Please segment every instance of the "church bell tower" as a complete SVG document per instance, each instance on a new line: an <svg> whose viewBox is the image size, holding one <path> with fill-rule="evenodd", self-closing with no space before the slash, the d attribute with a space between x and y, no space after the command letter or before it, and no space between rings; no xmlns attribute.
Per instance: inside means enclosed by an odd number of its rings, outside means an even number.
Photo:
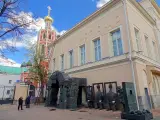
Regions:
<svg viewBox="0 0 160 120"><path fill-rule="evenodd" d="M40 30L39 33L38 37L38 41L37 41L38 43L37 50L42 57L43 55L43 58L47 58L48 60L49 55L51 52L48 47L49 45L50 44L54 42L56 37L56 33L52 28L53 21L54 21L50 15L51 11L51 7L49 5L48 7L48 15L44 18L45 24L45 28Z"/></svg>

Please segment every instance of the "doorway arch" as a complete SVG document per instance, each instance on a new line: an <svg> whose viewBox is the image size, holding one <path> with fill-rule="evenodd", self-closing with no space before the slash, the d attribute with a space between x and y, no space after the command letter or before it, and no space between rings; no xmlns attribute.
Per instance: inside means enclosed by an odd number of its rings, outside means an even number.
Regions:
<svg viewBox="0 0 160 120"><path fill-rule="evenodd" d="M145 109L151 109L152 108L150 95L149 94L149 87L147 78L147 74L145 70L143 70L142 74L143 84L144 82L144 87L145 101L145 107L144 105Z"/></svg>
<svg viewBox="0 0 160 120"><path fill-rule="evenodd" d="M54 71L56 72L52 73L52 75L51 75L47 84L48 95L45 97L47 97L47 101L46 102L47 106L55 106L56 108L58 97L58 96L60 85L62 85L63 81L69 80L71 78L66 74L65 73L58 71Z"/></svg>

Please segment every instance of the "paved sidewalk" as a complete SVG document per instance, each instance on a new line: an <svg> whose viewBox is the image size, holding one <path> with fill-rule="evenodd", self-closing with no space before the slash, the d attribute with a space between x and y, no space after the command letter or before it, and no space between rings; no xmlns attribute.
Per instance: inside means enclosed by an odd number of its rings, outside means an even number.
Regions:
<svg viewBox="0 0 160 120"><path fill-rule="evenodd" d="M42 106L31 106L31 108L29 109L24 108L24 110L23 111L19 111L17 110L17 106L7 106L4 105L0 106L0 120L120 120L119 112L108 112L104 110L100 110L82 109L78 111L61 110L57 109L54 111L50 111L50 109Z"/></svg>
<svg viewBox="0 0 160 120"><path fill-rule="evenodd" d="M153 114L155 119L153 120L160 120L160 109L155 109L157 110L152 110Z"/></svg>
<svg viewBox="0 0 160 120"><path fill-rule="evenodd" d="M3 105L1 106L0 107L0 120L120 120L120 112L115 112L103 110L87 109L81 109L77 111L61 110L57 109L54 111L50 111L50 109L42 106L31 106L31 108L30 109L26 109L25 106L23 111L19 111L17 110L17 106L13 105ZM160 111L158 110L154 110L154 115L157 116L160 116L160 115ZM157 119L155 120L160 120L160 117L159 118L157 117Z"/></svg>

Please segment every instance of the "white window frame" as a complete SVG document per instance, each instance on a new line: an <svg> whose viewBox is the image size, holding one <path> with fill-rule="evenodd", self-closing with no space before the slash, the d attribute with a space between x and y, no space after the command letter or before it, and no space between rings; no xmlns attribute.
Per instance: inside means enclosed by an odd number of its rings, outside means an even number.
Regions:
<svg viewBox="0 0 160 120"><path fill-rule="evenodd" d="M79 55L80 53L80 65L82 65L86 64L86 45L84 44L79 47L80 51ZM82 63L82 49L84 46L84 54L83 52L84 61L83 62L85 63Z"/></svg>
<svg viewBox="0 0 160 120"><path fill-rule="evenodd" d="M147 52L146 50L147 54L147 55L149 58L151 53L150 48L149 37L146 35L144 35L144 36L146 47ZM147 39L146 40L146 38L147 38Z"/></svg>
<svg viewBox="0 0 160 120"><path fill-rule="evenodd" d="M69 67L72 68L74 67L74 52L73 49L69 51ZM72 56L71 56L71 53L72 53ZM72 58L71 58L72 57Z"/></svg>
<svg viewBox="0 0 160 120"><path fill-rule="evenodd" d="M112 50L113 56L115 56L114 53L113 40L113 36L112 38L113 34L114 33L119 30L120 32L121 41L122 45L122 53L123 51L122 56L124 53L124 49L123 40L122 33L122 29L123 28L119 27L115 29L111 31L110 30L110 35L112 44L111 48L112 46ZM116 45L117 49L117 53L118 51L117 56L121 55L120 54L120 51L118 45L118 38L116 38L117 47Z"/></svg>
<svg viewBox="0 0 160 120"><path fill-rule="evenodd" d="M153 55L155 60L157 60L157 53L156 42L154 41L152 41L153 51Z"/></svg>
<svg viewBox="0 0 160 120"><path fill-rule="evenodd" d="M142 48L141 43L140 30L138 28L134 27L134 34L136 42L137 51L140 52L141 52L141 46ZM138 39L136 36L136 30L138 33Z"/></svg>
<svg viewBox="0 0 160 120"><path fill-rule="evenodd" d="M96 61L100 61L102 58L102 54L101 41L100 37L98 38L94 40L93 39L93 44L94 48L93 46L94 52L94 60ZM100 55L99 53L98 51L98 56L99 56L101 57L97 59L99 60L96 60L96 56L95 45L95 41L100 41L99 47L98 45L97 48L100 47Z"/></svg>

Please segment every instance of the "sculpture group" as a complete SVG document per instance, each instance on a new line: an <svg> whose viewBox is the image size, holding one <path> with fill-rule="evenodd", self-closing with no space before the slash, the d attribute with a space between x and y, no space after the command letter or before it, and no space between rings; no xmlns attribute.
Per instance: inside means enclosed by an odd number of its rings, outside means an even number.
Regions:
<svg viewBox="0 0 160 120"><path fill-rule="evenodd" d="M123 90L119 87L116 88L117 90L116 94L114 91L113 93L113 90L112 83L108 83L109 91L105 93L103 89L101 89L99 84L97 84L96 89L98 90L91 90L94 88L90 86L89 88L88 86L87 95L87 99L88 107L90 108L103 109L116 111L117 110L123 110L123 102L124 102L121 96L123 96L121 91ZM96 91L95 93L93 92Z"/></svg>
<svg viewBox="0 0 160 120"><path fill-rule="evenodd" d="M91 86L87 86L87 79L83 78L74 78L70 77L66 74L58 71L55 71L51 76L49 81L48 82L46 101L46 106L52 106L57 107L63 109L75 109L79 107L80 106L84 106L89 108L102 109L110 110L114 111L118 110L123 111L121 115L122 119L135 120L149 120L153 118L153 115L147 110L139 111L137 106L136 97L134 86L134 84L132 83L123 82L122 84L122 88L119 86L117 86L117 82L100 83L96 83ZM82 97L86 99L85 102L82 99ZM81 93L85 91L85 95Z"/></svg>

